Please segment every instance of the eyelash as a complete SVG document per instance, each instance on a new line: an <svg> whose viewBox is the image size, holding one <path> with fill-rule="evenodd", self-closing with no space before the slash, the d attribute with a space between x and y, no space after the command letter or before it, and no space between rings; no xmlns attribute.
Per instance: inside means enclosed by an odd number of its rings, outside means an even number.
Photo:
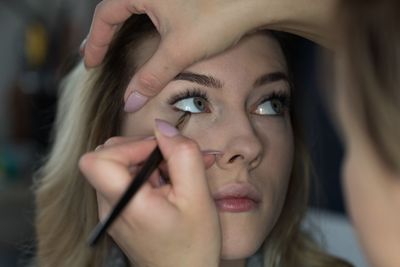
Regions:
<svg viewBox="0 0 400 267"><path fill-rule="evenodd" d="M175 95L174 95L167 100L168 104L173 105L177 103L179 101L187 98L196 97L200 97L209 102L209 99L207 93L197 88L193 88L195 89L186 89L186 91L184 91Z"/></svg>
<svg viewBox="0 0 400 267"><path fill-rule="evenodd" d="M273 92L262 98L257 104L257 106L267 101L273 100L276 99L280 101L283 105L285 108L290 110L291 104L291 97L289 93L287 91L283 90L277 90Z"/></svg>
<svg viewBox="0 0 400 267"><path fill-rule="evenodd" d="M196 88L192 88L194 89L187 89L184 91L170 97L167 101L171 106L175 104L179 101L187 98L196 97L200 97L209 102L209 98L206 92L202 91L203 90ZM285 109L290 110L291 106L291 97L289 93L285 90L277 90L265 96L258 102L256 106L257 106L267 101L270 101L276 99L280 101L283 105Z"/></svg>

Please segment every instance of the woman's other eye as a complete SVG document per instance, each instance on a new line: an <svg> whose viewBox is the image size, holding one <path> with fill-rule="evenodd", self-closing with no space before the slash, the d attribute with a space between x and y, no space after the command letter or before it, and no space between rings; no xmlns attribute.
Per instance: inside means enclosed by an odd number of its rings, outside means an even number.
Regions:
<svg viewBox="0 0 400 267"><path fill-rule="evenodd" d="M208 107L208 103L207 100L202 97L196 96L198 97L190 97L182 99L173 104L174 107L182 111L193 113L200 113L207 112L209 111Z"/></svg>
<svg viewBox="0 0 400 267"><path fill-rule="evenodd" d="M284 114L286 108L288 108L288 98L286 97L272 97L263 101L258 105L256 107L254 113L258 115L263 115L280 116Z"/></svg>

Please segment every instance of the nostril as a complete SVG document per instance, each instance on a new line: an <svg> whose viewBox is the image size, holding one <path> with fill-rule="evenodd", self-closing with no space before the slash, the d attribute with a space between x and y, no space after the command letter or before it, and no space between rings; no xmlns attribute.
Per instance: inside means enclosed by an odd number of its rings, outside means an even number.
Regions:
<svg viewBox="0 0 400 267"><path fill-rule="evenodd" d="M228 162L228 163L232 163L237 159L239 158L244 159L244 157L240 155L236 155L232 157L231 157Z"/></svg>
<svg viewBox="0 0 400 267"><path fill-rule="evenodd" d="M252 161L251 161L250 165L249 165L251 169L253 169L257 167L261 161L261 157L260 155L258 156Z"/></svg>

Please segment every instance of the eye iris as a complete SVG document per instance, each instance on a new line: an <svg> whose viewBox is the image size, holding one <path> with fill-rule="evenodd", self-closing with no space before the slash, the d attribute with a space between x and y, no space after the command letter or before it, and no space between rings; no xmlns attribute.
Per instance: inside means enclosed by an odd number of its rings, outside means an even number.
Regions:
<svg viewBox="0 0 400 267"><path fill-rule="evenodd" d="M271 100L271 105L274 111L279 114L282 113L283 109L283 104L280 100L276 99L272 99L274 100Z"/></svg>
<svg viewBox="0 0 400 267"><path fill-rule="evenodd" d="M205 103L203 98L199 97L195 97L193 100L194 104L196 107L197 108L202 111L204 111L205 107Z"/></svg>

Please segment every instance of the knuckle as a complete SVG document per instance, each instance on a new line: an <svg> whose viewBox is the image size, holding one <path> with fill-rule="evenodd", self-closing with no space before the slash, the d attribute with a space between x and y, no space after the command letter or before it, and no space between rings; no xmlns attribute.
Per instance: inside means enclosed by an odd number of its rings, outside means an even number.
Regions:
<svg viewBox="0 0 400 267"><path fill-rule="evenodd" d="M193 155L197 153L199 153L199 146L194 142L190 140L185 140L177 145L178 152L179 151L184 155Z"/></svg>
<svg viewBox="0 0 400 267"><path fill-rule="evenodd" d="M141 72L137 73L136 78L137 86L141 89L141 93L147 96L154 96L159 93L163 86L163 84L161 80L156 74L149 72Z"/></svg>
<svg viewBox="0 0 400 267"><path fill-rule="evenodd" d="M87 170L92 166L94 161L95 161L95 155L92 153L86 153L80 158L78 164L80 169L85 172Z"/></svg>

